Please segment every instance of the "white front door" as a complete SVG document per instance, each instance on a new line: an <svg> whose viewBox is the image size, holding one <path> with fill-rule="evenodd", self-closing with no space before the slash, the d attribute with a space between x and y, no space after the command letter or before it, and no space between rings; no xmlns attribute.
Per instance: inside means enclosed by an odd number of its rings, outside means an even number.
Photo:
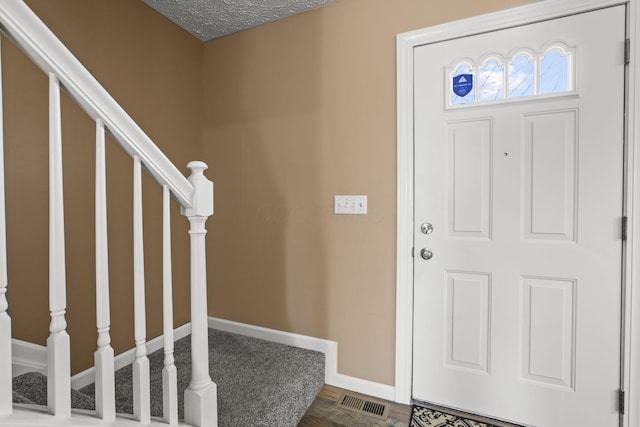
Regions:
<svg viewBox="0 0 640 427"><path fill-rule="evenodd" d="M625 7L619 6L519 27L421 46L414 49L415 211L413 398L527 425L540 426L618 426L618 393L620 378L622 233Z"/></svg>

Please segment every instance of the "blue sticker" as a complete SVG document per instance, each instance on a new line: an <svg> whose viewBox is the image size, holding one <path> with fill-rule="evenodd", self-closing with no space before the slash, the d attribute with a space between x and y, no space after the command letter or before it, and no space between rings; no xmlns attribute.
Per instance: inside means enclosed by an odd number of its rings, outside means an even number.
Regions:
<svg viewBox="0 0 640 427"><path fill-rule="evenodd" d="M455 94L461 97L465 96L472 90L473 86L473 74L459 74L461 75L454 76L453 79L452 89Z"/></svg>

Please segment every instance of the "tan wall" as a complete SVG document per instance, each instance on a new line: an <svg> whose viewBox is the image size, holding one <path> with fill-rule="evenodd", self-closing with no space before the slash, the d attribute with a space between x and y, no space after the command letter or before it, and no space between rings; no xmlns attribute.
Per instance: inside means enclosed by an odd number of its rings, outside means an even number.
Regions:
<svg viewBox="0 0 640 427"><path fill-rule="evenodd" d="M209 311L213 316L334 340L339 343L338 372L386 384L394 384L396 215L395 34L482 13L525 2L521 0L457 1L413 0L339 0L326 7L207 43L204 50L204 160L211 166L209 175L216 183L216 213L208 228ZM340 216L332 215L334 194L368 194L369 210L368 216Z"/></svg>
<svg viewBox="0 0 640 427"><path fill-rule="evenodd" d="M187 161L202 158L202 100L201 96L202 44L139 1L125 0L27 0L28 4L63 41L185 174ZM3 39L3 65L5 96L9 271L8 295L15 337L44 345L49 327L48 294L48 178L47 77L10 43ZM72 344L72 369L74 373L92 366L97 336L95 324L94 186L95 124L65 95L63 99L63 141L68 294L67 322ZM117 353L133 347L132 298L132 161L110 140L107 149L112 317L112 340ZM161 334L161 217L161 190L150 178L143 181L146 271L148 338ZM189 321L188 260L187 222L174 206L172 213L174 232L174 297L176 301L175 323L179 325Z"/></svg>
<svg viewBox="0 0 640 427"><path fill-rule="evenodd" d="M26 0L179 167L201 157L211 165L207 175L216 181L216 214L208 225L209 312L215 316L335 340L339 343L339 372L387 384L394 383L395 257L395 34L514 5L525 0L458 1L392 0L339 0L324 8L220 39L204 45L139 2L128 0ZM47 79L15 47L3 40L3 64L5 96L9 259L9 299L15 337L43 345L48 334L47 281ZM72 369L75 373L91 365L95 343L93 207L94 125L73 103L63 98L68 295L67 319L72 340ZM113 344L117 352L132 348L131 163L113 143L108 146L110 257ZM146 267L149 338L160 334L160 214L160 190L145 180ZM185 221L173 206L176 326L188 321L188 246ZM332 212L333 194L369 194L369 216L334 216Z"/></svg>

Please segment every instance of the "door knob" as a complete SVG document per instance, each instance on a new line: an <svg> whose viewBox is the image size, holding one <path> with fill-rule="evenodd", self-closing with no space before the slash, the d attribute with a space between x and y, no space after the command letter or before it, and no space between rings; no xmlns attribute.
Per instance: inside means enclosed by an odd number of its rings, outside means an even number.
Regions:
<svg viewBox="0 0 640 427"><path fill-rule="evenodd" d="M428 222L426 222L421 225L421 231L423 234L427 234L427 235L432 233L434 229L432 224Z"/></svg>
<svg viewBox="0 0 640 427"><path fill-rule="evenodd" d="M420 252L421 257L425 260L429 260L433 257L433 253L430 249L426 248L423 248Z"/></svg>

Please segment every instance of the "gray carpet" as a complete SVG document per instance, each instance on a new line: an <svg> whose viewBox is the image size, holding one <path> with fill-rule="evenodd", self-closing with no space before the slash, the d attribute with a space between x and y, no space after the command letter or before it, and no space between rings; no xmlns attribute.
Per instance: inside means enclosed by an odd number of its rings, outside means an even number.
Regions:
<svg viewBox="0 0 640 427"><path fill-rule="evenodd" d="M209 362L211 378L218 386L219 427L246 426L283 427L296 426L324 383L324 354L211 329L209 333ZM46 378L40 374L30 373L14 378L14 401L46 405ZM183 392L190 380L190 336L176 342L174 354L178 375L179 418L183 419ZM162 383L163 351L159 350L149 355L151 371L151 412L153 416L162 416ZM131 365L116 371L116 411L122 413L132 413L132 400ZM82 409L94 409L94 388L93 384L78 391L72 390L72 407Z"/></svg>

